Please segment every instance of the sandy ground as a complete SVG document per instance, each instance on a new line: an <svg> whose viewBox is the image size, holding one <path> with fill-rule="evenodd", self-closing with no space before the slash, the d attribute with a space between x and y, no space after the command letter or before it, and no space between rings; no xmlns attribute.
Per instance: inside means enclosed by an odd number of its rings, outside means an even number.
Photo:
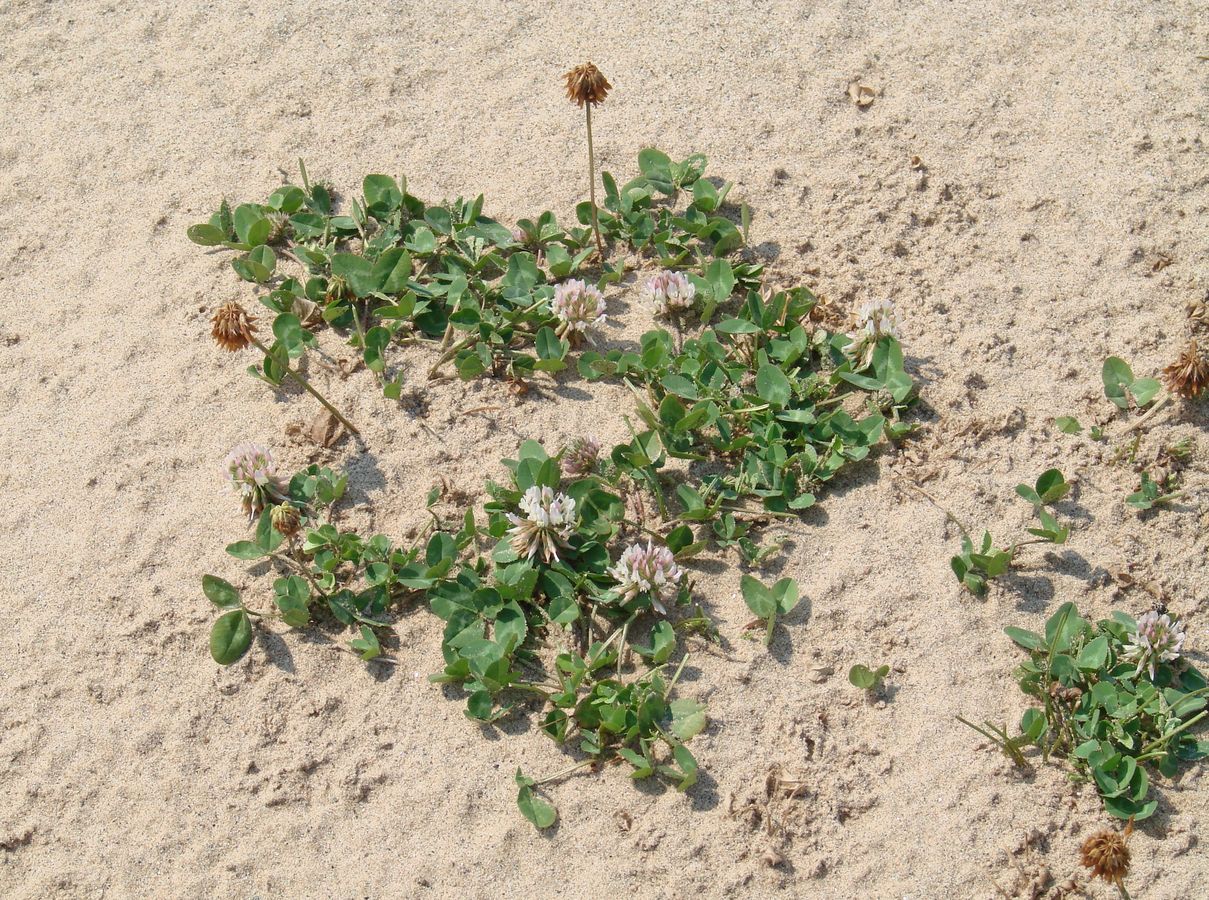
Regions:
<svg viewBox="0 0 1209 900"><path fill-rule="evenodd" d="M1141 456L1181 436L1198 441L1182 506L1144 518L1122 505L1137 476L1082 439L1056 434L1053 416L1105 413L1098 372L1105 355L1120 354L1147 376L1169 361L1182 335L1182 305L1207 290L1209 175L1205 146L1209 24L1203 3L981 3L743 2L689 6L472 3L0 2L0 203L1 589L8 622L0 631L0 893L7 897L533 897L627 896L1018 897L1076 874L1079 841L1107 819L1093 793L1049 767L1021 777L952 716L1016 720L1025 705L1010 676L1019 656L1000 631L1005 623L1035 628L1065 598L1092 614L1148 609L1150 594L1119 589L1111 574L1128 568L1188 618L1191 648L1206 649L1206 408L1178 410L1147 436ZM207 216L221 198L261 200L304 155L313 173L349 190L368 172L406 173L413 192L429 199L486 192L488 210L505 221L550 208L567 217L582 193L582 119L562 97L558 74L590 56L617 87L596 119L602 166L628 176L638 149L653 143L678 158L698 150L754 209L753 245L784 283L805 280L841 308L883 296L899 302L909 357L923 389L922 432L908 449L852 471L791 533L784 567L809 597L766 650L745 639L736 560L700 571L699 598L717 619L726 647L694 656L684 690L708 702L712 725L694 744L708 775L687 795L632 783L618 770L556 787L561 825L540 836L515 812L512 770L546 774L566 765L557 748L524 722L490 733L465 721L458 696L425 681L440 665L440 622L421 609L400 618L394 666L361 664L322 635L284 634L259 642L244 665L219 671L205 651L211 610L198 589L203 571L263 592L269 578L224 556L243 524L218 468L229 447L248 439L272 444L289 470L315 456L285 430L314 412L305 396L275 397L207 339L207 313L225 298L251 298L225 260L186 242L184 227ZM365 430L367 453L346 443L319 458L352 469L348 522L397 536L422 523L421 500L439 473L472 497L522 436L560 443L586 430L619 439L628 402L619 389L567 380L520 399L496 383L424 383L425 356L416 353L402 407L381 400L366 373L319 379ZM961 518L1010 539L1030 515L1011 489L1056 462L1077 479L1070 547L1032 554L982 602L960 591L947 566L958 537L941 513L891 475L912 477ZM1134 836L1134 897L1203 898L1209 878L1202 836L1209 813L1203 766L1156 785L1161 808ZM803 798L776 811L777 835L744 809L774 765L807 783ZM893 662L888 703L866 704L843 676L852 662ZM609 293L615 340L635 337L648 324L631 289ZM854 78L879 92L866 110L845 94Z"/></svg>

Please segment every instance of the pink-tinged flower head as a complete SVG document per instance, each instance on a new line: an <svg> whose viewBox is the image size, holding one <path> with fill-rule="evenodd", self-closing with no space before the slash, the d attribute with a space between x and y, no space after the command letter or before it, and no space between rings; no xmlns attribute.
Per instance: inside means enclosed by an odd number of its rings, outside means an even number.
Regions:
<svg viewBox="0 0 1209 900"><path fill-rule="evenodd" d="M669 315L689 309L693 306L696 292L695 286L682 272L663 271L648 280L643 289L643 296L655 306L656 314Z"/></svg>
<svg viewBox="0 0 1209 900"><path fill-rule="evenodd" d="M1156 677L1156 663L1173 661L1179 657L1185 635L1182 624L1165 613L1161 615L1156 611L1149 611L1138 619L1135 633L1129 636L1129 643L1125 651L1125 659L1138 662L1135 676L1147 669L1152 680Z"/></svg>
<svg viewBox="0 0 1209 900"><path fill-rule="evenodd" d="M557 286L552 303L552 310L560 321L557 332L560 337L571 335L582 335L587 338L587 330L590 326L604 323L606 317L605 301L600 291L582 280L572 279Z"/></svg>
<svg viewBox="0 0 1209 900"><path fill-rule="evenodd" d="M667 613L664 601L670 601L674 596L684 572L675 561L672 553L666 546L654 547L649 539L645 547L637 543L630 545L622 554L617 564L608 570L617 582L622 595L627 602L633 600L640 594L647 594L654 609L662 615Z"/></svg>
<svg viewBox="0 0 1209 900"><path fill-rule="evenodd" d="M561 467L564 474L571 477L577 477L587 475L594 470L602 446L597 439L591 437L581 438L574 439L566 448L561 456Z"/></svg>
<svg viewBox="0 0 1209 900"><path fill-rule="evenodd" d="M235 447L227 457L224 466L229 483L240 496L242 506L250 521L254 520L267 505L286 500L285 487L277 475L277 468L269 448L253 443L245 443Z"/></svg>
<svg viewBox="0 0 1209 900"><path fill-rule="evenodd" d="M565 547L574 529L575 523L575 500L548 487L534 485L527 489L518 504L523 516L506 514L513 527L508 530L511 547L517 555L532 560L540 553L543 561L548 564L558 560L558 547Z"/></svg>

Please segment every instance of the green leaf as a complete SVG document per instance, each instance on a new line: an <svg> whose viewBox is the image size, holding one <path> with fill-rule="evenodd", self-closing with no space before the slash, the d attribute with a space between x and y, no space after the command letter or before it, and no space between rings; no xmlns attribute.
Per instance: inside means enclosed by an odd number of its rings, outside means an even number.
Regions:
<svg viewBox="0 0 1209 900"><path fill-rule="evenodd" d="M704 277L710 288L710 292L714 301L719 304L725 302L733 292L736 281L730 263L724 259L714 259L705 270ZM703 180L700 184L707 184Z"/></svg>
<svg viewBox="0 0 1209 900"><path fill-rule="evenodd" d="M1130 387L1130 391L1133 395L1136 402L1139 408L1147 406L1156 396L1161 388L1161 384L1158 380L1149 378L1139 378L1134 381Z"/></svg>
<svg viewBox="0 0 1209 900"><path fill-rule="evenodd" d="M403 196L395 179L388 175L370 174L363 179L363 192L367 205L371 207L381 207L387 210L396 208L401 204Z"/></svg>
<svg viewBox="0 0 1209 900"><path fill-rule="evenodd" d="M533 780L524 776L518 767L516 781L519 786L517 804L521 814L537 828L542 829L551 827L557 819L557 813L553 806L536 796L534 792L534 784Z"/></svg>
<svg viewBox="0 0 1209 900"><path fill-rule="evenodd" d="M798 604L800 599L798 585L794 579L787 577L781 579L772 586L771 593L776 603L777 609L781 615L790 613Z"/></svg>
<svg viewBox="0 0 1209 900"><path fill-rule="evenodd" d="M792 395L792 390L789 380L779 368L770 364L766 364L759 367L756 379L756 390L761 399L775 406L783 407L787 405Z"/></svg>
<svg viewBox="0 0 1209 900"><path fill-rule="evenodd" d="M433 253L436 248L436 238L432 231L426 226L418 226L413 234L411 240L406 243L406 247L413 252L422 255L427 255Z"/></svg>
<svg viewBox="0 0 1209 900"><path fill-rule="evenodd" d="M863 690L871 690L876 688L889 672L889 665L882 665L875 671L862 664L857 664L850 669L848 677L851 684Z"/></svg>
<svg viewBox="0 0 1209 900"><path fill-rule="evenodd" d="M350 647L359 653L363 661L369 661L381 655L381 648L378 640L372 629L367 625L361 623L360 628L361 636L350 641Z"/></svg>
<svg viewBox="0 0 1209 900"><path fill-rule="evenodd" d="M249 541L238 541L227 546L226 551L229 555L242 560L253 560L261 558L269 554L267 551L255 542Z"/></svg>
<svg viewBox="0 0 1209 900"><path fill-rule="evenodd" d="M730 318L714 326L715 331L727 334L754 334L759 333L763 330L759 326L749 321L735 318Z"/></svg>
<svg viewBox="0 0 1209 900"><path fill-rule="evenodd" d="M252 629L250 617L242 608L221 615L213 624L210 637L210 651L213 659L220 665L230 665L238 661L247 653L252 641Z"/></svg>
<svg viewBox="0 0 1209 900"><path fill-rule="evenodd" d="M1051 468L1043 473L1036 481L1036 491L1042 502L1047 503L1055 502L1067 495L1071 488L1070 484L1066 482L1062 473L1056 468Z"/></svg>
<svg viewBox="0 0 1209 900"><path fill-rule="evenodd" d="M1055 420L1055 424L1059 431L1066 434L1078 434L1082 432L1083 428L1075 418L1068 416L1059 417Z"/></svg>
<svg viewBox="0 0 1209 900"><path fill-rule="evenodd" d="M236 609L242 606L239 592L228 582L215 576L206 574L202 578L202 586L205 596L216 606L223 609Z"/></svg>
<svg viewBox="0 0 1209 900"><path fill-rule="evenodd" d="M700 179L693 184L694 204L700 209L706 212L711 212L718 206L718 192L711 182L704 179Z"/></svg>
<svg viewBox="0 0 1209 900"><path fill-rule="evenodd" d="M1102 634L1083 647L1076 661L1076 665L1079 669L1092 672L1099 670L1106 662L1109 648L1108 637Z"/></svg>
<svg viewBox="0 0 1209 900"><path fill-rule="evenodd" d="M674 627L665 620L661 620L652 629L650 646L633 645L632 649L655 665L661 665L667 661L675 650L677 644Z"/></svg>
<svg viewBox="0 0 1209 900"><path fill-rule="evenodd" d="M331 266L333 275L342 278L357 297L361 299L379 289L378 276L382 273L375 274L373 264L362 256L346 253L337 253L331 257Z"/></svg>
<svg viewBox="0 0 1209 900"><path fill-rule="evenodd" d="M1044 646L1044 642L1040 635L1034 632L1012 626L1006 626L1004 629L1005 634L1020 646L1027 650L1041 650Z"/></svg>
<svg viewBox="0 0 1209 900"><path fill-rule="evenodd" d="M682 741L687 741L702 731L707 723L705 708L702 704L690 699L679 699L671 702L670 707L672 715L671 732Z"/></svg>
<svg viewBox="0 0 1209 900"><path fill-rule="evenodd" d="M397 247L385 251L373 265L370 275L370 281L374 285L373 290L388 294L398 294L405 290L412 271L411 257L405 249Z"/></svg>
<svg viewBox="0 0 1209 900"><path fill-rule="evenodd" d="M234 210L233 219L233 228L240 243L251 246L255 246L264 242L271 230L271 224L264 216L261 207L253 204L242 204Z"/></svg>
<svg viewBox="0 0 1209 900"><path fill-rule="evenodd" d="M758 618L767 619L776 614L778 607L777 599L767 587L754 577L744 574L741 579L741 591L748 607Z"/></svg>
<svg viewBox="0 0 1209 900"><path fill-rule="evenodd" d="M671 159L664 153L652 147L641 150L638 156L639 169L644 179L656 189L665 194L670 194L675 190L671 173Z"/></svg>
<svg viewBox="0 0 1209 900"><path fill-rule="evenodd" d="M363 352L363 357L367 367L372 371L382 373L386 367L384 356L386 350L390 343L392 336L389 330L381 326L374 326L365 334L365 346Z"/></svg>
<svg viewBox="0 0 1209 900"><path fill-rule="evenodd" d="M1041 506L1042 499L1035 489L1025 484L1019 484L1015 489L1017 494L1027 501L1036 506Z"/></svg>
<svg viewBox="0 0 1209 900"><path fill-rule="evenodd" d="M1106 398L1122 409L1128 409L1127 389L1134 381L1134 376L1128 364L1118 357L1109 357L1103 362L1102 377Z"/></svg>
<svg viewBox="0 0 1209 900"><path fill-rule="evenodd" d="M196 224L187 228L187 237L193 242L202 246L215 246L224 243L227 239L227 235L219 227L209 224Z"/></svg>
<svg viewBox="0 0 1209 900"><path fill-rule="evenodd" d="M309 584L301 576L293 575L288 577L277 579L274 584L274 602L282 613L283 620L292 628L303 628L310 622L309 607L311 596Z"/></svg>
<svg viewBox="0 0 1209 900"><path fill-rule="evenodd" d="M274 320L272 327L274 335L284 348L289 352L300 346L303 342L305 333L300 320L297 316L291 313L281 313Z"/></svg>

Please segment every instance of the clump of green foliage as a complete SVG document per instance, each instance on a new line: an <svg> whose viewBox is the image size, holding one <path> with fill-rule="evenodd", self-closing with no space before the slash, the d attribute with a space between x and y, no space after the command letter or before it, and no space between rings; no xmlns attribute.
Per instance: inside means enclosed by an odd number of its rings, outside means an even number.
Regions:
<svg viewBox="0 0 1209 900"><path fill-rule="evenodd" d="M1109 619L1092 623L1080 616L1073 603L1064 603L1046 622L1044 635L1009 626L1005 633L1030 655L1015 673L1021 689L1041 705L1026 711L1020 722L1020 735L1009 739L1003 729L991 736L1017 764L1026 765L1022 750L1031 745L1038 747L1046 760L1053 756L1068 762L1076 779L1094 782L1108 812L1119 818L1141 820L1153 815L1158 802L1150 797L1149 765L1165 777L1175 776L1179 763L1209 757L1209 741L1196 738L1189 729L1205 717L1207 681L1182 655L1183 625L1165 613L1151 612L1138 621L1118 611Z"/></svg>
<svg viewBox="0 0 1209 900"><path fill-rule="evenodd" d="M697 764L686 743L707 724L702 706L672 696L686 659L678 634L717 635L702 609L678 618L693 589L682 564L709 545L736 550L748 565L763 561L779 549L758 544L753 529L775 517L795 517L815 504L818 491L848 465L865 459L880 441L902 439L912 428L902 417L916 397L894 330L869 322L855 338L812 321L817 298L805 287L773 291L761 283L762 265L728 259L746 239L746 206L740 229L720 211L730 189L705 180L703 155L678 163L650 148L639 155L640 175L620 187L604 172L605 202L598 216L602 235L656 267L675 271L676 336L661 327L642 336L639 351L586 349L575 362L580 378L621 380L638 399L631 439L605 451L582 441L565 460L532 441L523 443L503 482L489 482L482 519L470 508L456 522L433 521L412 547L339 529L327 513L343 491L344 480L312 467L279 491L296 514L263 510L254 538L227 547L236 559L271 561L280 571L270 608L252 609L228 582L206 575L204 591L222 610L210 642L215 661L231 665L250 651L257 620L274 616L293 629L329 621L352 630L348 648L366 661L385 656L392 617L404 604L423 602L444 622L444 669L433 679L464 688L467 717L484 726L535 710L543 733L582 758L572 770L538 780L517 771L518 807L539 828L557 817L538 789L580 767L613 762L628 764L635 778L662 777L684 790L696 781ZM550 212L509 229L482 214L483 199L426 206L392 177L368 176L348 215L337 214L330 188L310 181L303 167L302 186L283 185L264 203L227 207L189 233L197 243L234 249L233 269L243 279L272 288L260 300L274 312L275 343L254 375L278 385L280 359L299 357L315 344L311 329L323 323L345 330L391 398L403 385L391 348L423 341L441 347L432 375L450 361L464 379L490 374L517 382L565 368L575 330L561 319L561 292L574 289L580 299L619 279L623 271L600 260L596 288L566 278L588 275L593 239L590 227L562 228ZM788 577L769 587L745 575L743 597L765 625L765 643L800 596ZM300 276L280 277L279 256L303 268ZM587 227L593 211L581 204L576 219ZM670 470L670 458L689 461L688 472ZM626 672L636 654L644 671Z"/></svg>
<svg viewBox="0 0 1209 900"><path fill-rule="evenodd" d="M706 726L704 706L671 696L688 654L670 678L665 671L677 647L675 625L661 617L649 628L651 645L633 648L650 667L633 681L622 677L628 632L642 619L687 602L690 587L671 557L691 533L681 525L657 538L668 554L653 560L671 575L668 584L624 592L623 569L612 564L625 540L624 504L615 487L635 488L628 460L608 466L608 477L594 473L569 478L537 442L525 442L516 460L505 461L510 477L504 484L490 483L484 524L468 509L456 528L444 528L436 515L417 545L397 548L384 534L367 538L339 529L322 515L343 493L345 479L313 466L291 478L287 500L301 511L300 522L290 521L291 536L278 531L271 508L261 512L254 539L229 545L228 554L247 561L270 560L284 572L274 583L273 609L251 610L230 583L209 574L203 578L203 591L223 612L212 629L211 648L215 660L226 665L240 660L252 646L254 619L273 616L292 628L305 628L318 618L354 629L349 648L368 661L383 654L379 633L391 628L390 615L407 602L425 602L446 624L442 646L446 666L433 680L462 686L467 694L466 716L485 725L526 712L536 697L546 705L539 727L552 739L595 762L629 762L637 779L660 775L685 790L696 781L697 764L685 743ZM556 553L547 554L526 525L538 522L521 501L544 496L572 512L548 526ZM521 775L519 806L539 826L549 818L532 782ZM608 633L579 651L567 646L550 659L542 658L546 642L573 643L599 626Z"/></svg>
<svg viewBox="0 0 1209 900"><path fill-rule="evenodd" d="M959 582L975 596L985 596L990 581L1008 572L1021 547L1037 543L1064 544L1069 536L1069 526L1062 526L1046 507L1066 497L1072 487L1059 470L1052 468L1043 473L1032 486L1022 484L1017 486L1015 493L1032 504L1039 521L1039 527L1025 529L1035 540L1018 541L1005 549L995 548L990 531L985 531L980 542L976 545L968 533L963 529L962 552L951 559L951 566Z"/></svg>
<svg viewBox="0 0 1209 900"><path fill-rule="evenodd" d="M285 376L279 359L297 359L315 344L309 329L325 324L343 331L379 380L387 397L397 399L402 391L402 372L390 354L397 345L429 342L443 351L430 376L450 361L464 380L487 374L517 382L565 367L571 344L558 334L563 323L552 304L557 283L583 273L593 252L591 227L561 226L550 211L510 228L483 213L484 197L428 204L408 192L406 179L379 174L365 176L360 196L349 198L347 213L338 212L336 196L328 185L311 181L300 160L301 185L286 184L274 190L264 203L223 204L208 221L189 227L187 236L197 244L236 251L230 265L242 280L271 288L259 298L275 317L272 330L278 340L251 373L277 387ZM607 194L599 222L606 236L658 261L658 265L707 272L710 261L742 246L742 233L718 211L730 187L718 191L704 176L707 159L698 153L679 164L650 147L639 155L640 174L619 189L610 173L602 174ZM625 269L602 262L597 287L620 279ZM734 270L741 282L754 284L763 266L749 263ZM576 210L582 226L591 225L590 203ZM294 265L290 275L281 271L282 260Z"/></svg>

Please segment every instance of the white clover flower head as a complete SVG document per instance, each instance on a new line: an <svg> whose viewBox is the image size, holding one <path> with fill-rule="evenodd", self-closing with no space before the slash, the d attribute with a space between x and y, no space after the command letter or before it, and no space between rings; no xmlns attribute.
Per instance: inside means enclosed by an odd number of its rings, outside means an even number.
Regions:
<svg viewBox="0 0 1209 900"><path fill-rule="evenodd" d="M899 326L898 317L893 302L889 300L880 300L863 304L858 310L857 319L857 340L875 342L883 336L888 336L897 339L899 335Z"/></svg>
<svg viewBox="0 0 1209 900"><path fill-rule="evenodd" d="M1173 661L1179 657L1185 637L1183 625L1178 620L1174 620L1166 613L1161 614L1153 610L1138 618L1135 632L1129 636L1129 642L1124 655L1128 661L1137 661L1136 677L1146 667L1152 680L1156 677L1156 663Z"/></svg>
<svg viewBox="0 0 1209 900"><path fill-rule="evenodd" d="M511 237L514 243L521 244L525 244L527 240L524 230L518 226L514 226L511 230Z"/></svg>
<svg viewBox="0 0 1209 900"><path fill-rule="evenodd" d="M595 437L582 437L574 439L566 448L561 458L561 468L565 475L575 477L587 475L594 470L601 447L601 443Z"/></svg>
<svg viewBox="0 0 1209 900"><path fill-rule="evenodd" d="M618 562L608 570L617 582L622 595L627 602L644 593L649 596L653 609L666 616L667 611L664 601L670 601L675 594L684 571L675 561L673 554L666 546L655 547L649 539L645 547L639 543L631 544L622 554Z"/></svg>
<svg viewBox="0 0 1209 900"><path fill-rule="evenodd" d="M869 341L876 341L884 335L888 335L892 338L898 339L898 314L892 300L875 300L866 304L862 304L860 310L856 310L856 320L857 338Z"/></svg>
<svg viewBox="0 0 1209 900"><path fill-rule="evenodd" d="M845 351L861 369L870 364L874 350L881 337L886 336L899 339L899 322L893 302L889 300L880 300L863 304L858 308L856 330Z"/></svg>
<svg viewBox="0 0 1209 900"><path fill-rule="evenodd" d="M534 485L527 489L518 504L523 516L506 514L513 527L508 530L511 547L518 556L527 557L532 560L540 553L544 562L548 564L559 559L558 546L566 547L575 525L575 500L548 487Z"/></svg>
<svg viewBox="0 0 1209 900"><path fill-rule="evenodd" d="M241 504L250 521L254 520L267 505L286 500L285 488L278 476L275 462L269 448L255 443L245 443L237 446L230 452L224 464L228 481L241 498Z"/></svg>
<svg viewBox="0 0 1209 900"><path fill-rule="evenodd" d="M671 315L677 312L689 309L693 306L696 293L695 285L682 272L663 271L650 278L643 287L643 297L654 305L657 315Z"/></svg>
<svg viewBox="0 0 1209 900"><path fill-rule="evenodd" d="M578 279L571 279L557 286L551 306L555 315L560 321L557 332L560 337L579 335L587 337L587 330L590 326L604 323L606 316L605 302L602 294L598 289Z"/></svg>

